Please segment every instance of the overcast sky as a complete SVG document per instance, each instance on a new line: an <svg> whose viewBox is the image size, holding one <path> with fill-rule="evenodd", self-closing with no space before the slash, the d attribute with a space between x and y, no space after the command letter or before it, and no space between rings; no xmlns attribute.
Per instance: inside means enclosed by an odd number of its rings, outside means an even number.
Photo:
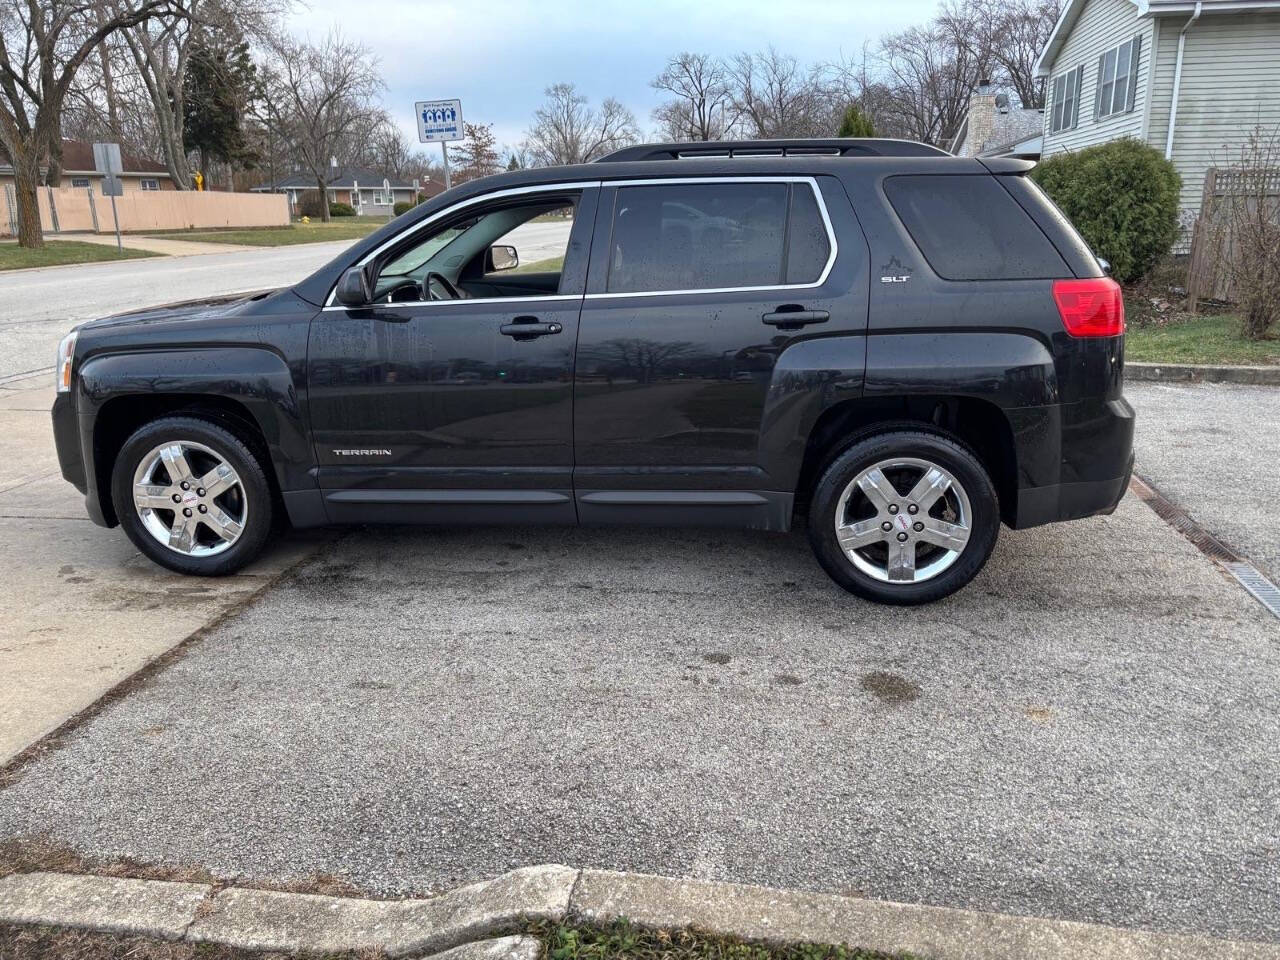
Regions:
<svg viewBox="0 0 1280 960"><path fill-rule="evenodd" d="M808 63L857 54L864 42L928 19L939 4L934 0L648 0L620 4L606 0L547 0L537 3L514 0L307 0L308 8L293 15L294 30L316 39L334 24L349 38L363 41L377 54L386 83L385 106L414 140L413 101L460 97L466 122L492 124L500 146L515 145L521 138L548 84L571 81L595 103L611 94L633 110L645 134L652 130L650 111L661 99L648 85L670 55L684 50L724 55L773 46Z"/></svg>

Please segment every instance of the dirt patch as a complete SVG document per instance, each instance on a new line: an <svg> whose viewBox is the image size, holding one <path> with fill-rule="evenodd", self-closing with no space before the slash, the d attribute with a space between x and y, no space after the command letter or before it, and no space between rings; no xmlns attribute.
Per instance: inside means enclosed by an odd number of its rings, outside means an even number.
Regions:
<svg viewBox="0 0 1280 960"><path fill-rule="evenodd" d="M228 885L233 878L221 877L201 866L178 866L147 863L126 857L104 860L85 857L71 847L47 837L40 836L0 840L0 876L41 871L152 880L199 883L220 887ZM376 896L335 875L323 873L294 880L264 883L234 877L236 886L276 891L371 899Z"/></svg>
<svg viewBox="0 0 1280 960"><path fill-rule="evenodd" d="M178 943L133 936L127 936L40 926L0 925L0 960L252 960L283 960L305 956L311 960L380 960L386 955L378 951L363 951L346 954L304 954L248 951L224 946L208 944Z"/></svg>

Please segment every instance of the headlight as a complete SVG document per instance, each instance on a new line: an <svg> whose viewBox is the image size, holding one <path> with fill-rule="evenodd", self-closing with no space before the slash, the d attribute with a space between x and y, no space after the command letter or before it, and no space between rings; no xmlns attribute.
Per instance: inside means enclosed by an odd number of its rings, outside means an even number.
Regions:
<svg viewBox="0 0 1280 960"><path fill-rule="evenodd" d="M73 358L78 334L78 330L73 330L59 342L57 353L56 376L56 387L58 393L70 392L73 372Z"/></svg>

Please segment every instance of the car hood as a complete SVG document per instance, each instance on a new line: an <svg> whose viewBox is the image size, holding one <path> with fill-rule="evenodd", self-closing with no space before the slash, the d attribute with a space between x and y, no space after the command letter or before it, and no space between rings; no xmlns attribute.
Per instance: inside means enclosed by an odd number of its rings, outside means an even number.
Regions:
<svg viewBox="0 0 1280 960"><path fill-rule="evenodd" d="M236 293L185 301L122 313L90 321L82 325L83 329L103 329L126 325L180 321L196 322L207 319L220 319L236 315L286 288L270 289Z"/></svg>

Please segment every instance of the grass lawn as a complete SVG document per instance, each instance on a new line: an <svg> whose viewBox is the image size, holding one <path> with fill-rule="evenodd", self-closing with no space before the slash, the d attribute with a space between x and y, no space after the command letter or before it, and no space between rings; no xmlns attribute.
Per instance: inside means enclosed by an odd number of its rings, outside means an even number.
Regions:
<svg viewBox="0 0 1280 960"><path fill-rule="evenodd" d="M337 218L327 224L317 221L309 223L294 223L286 227L244 229L202 230L159 233L153 235L167 239L258 246L275 246L358 239L368 235L386 224L386 220L374 218Z"/></svg>
<svg viewBox="0 0 1280 960"><path fill-rule="evenodd" d="M512 269L504 272L511 274L532 273L549 273L560 272L563 267L563 256L523 263Z"/></svg>
<svg viewBox="0 0 1280 960"><path fill-rule="evenodd" d="M121 254L114 245L102 245L78 241L46 240L46 245L40 249L31 249L20 247L15 243L0 243L0 270L6 270L107 261L148 257L157 255L147 251L125 248Z"/></svg>
<svg viewBox="0 0 1280 960"><path fill-rule="evenodd" d="M1125 360L1140 362L1200 364L1259 365L1280 364L1280 339L1257 341L1243 339L1240 334L1239 320L1234 314L1190 316L1161 325L1130 326L1126 332Z"/></svg>

